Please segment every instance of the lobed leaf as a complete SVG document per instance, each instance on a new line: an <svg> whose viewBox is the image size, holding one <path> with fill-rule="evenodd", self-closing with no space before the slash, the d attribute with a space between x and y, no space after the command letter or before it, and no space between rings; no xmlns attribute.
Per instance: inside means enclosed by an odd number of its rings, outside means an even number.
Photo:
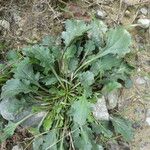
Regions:
<svg viewBox="0 0 150 150"><path fill-rule="evenodd" d="M133 138L133 130L132 125L130 121L123 118L115 117L114 116L111 120L114 127L116 133L121 134L124 139L124 140L129 141L131 141Z"/></svg>
<svg viewBox="0 0 150 150"><path fill-rule="evenodd" d="M31 83L25 81L21 81L18 79L10 79L10 81L9 79L3 87L2 86L1 99L6 98L13 97L21 93L26 93L24 94L31 92L32 90L30 89L32 89L29 84Z"/></svg>
<svg viewBox="0 0 150 150"><path fill-rule="evenodd" d="M80 37L84 35L90 28L91 27L87 26L85 22L80 20L67 20L65 23L65 25L66 31L62 32L62 37L64 40L64 42L67 48L69 46L74 42Z"/></svg>
<svg viewBox="0 0 150 150"><path fill-rule="evenodd" d="M85 97L79 97L81 98L77 101L76 101L72 104L70 112L71 112L71 116L73 117L73 121L79 125L81 126L85 124L86 122L86 120L90 112L90 106L91 106L90 104Z"/></svg>

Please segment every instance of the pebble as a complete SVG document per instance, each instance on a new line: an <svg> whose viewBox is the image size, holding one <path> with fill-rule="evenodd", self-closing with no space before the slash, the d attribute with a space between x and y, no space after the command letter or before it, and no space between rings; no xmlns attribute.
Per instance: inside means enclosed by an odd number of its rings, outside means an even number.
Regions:
<svg viewBox="0 0 150 150"><path fill-rule="evenodd" d="M105 98L107 101L107 106L108 110L114 109L117 105L118 103L119 92L117 91L113 91L111 92L105 96Z"/></svg>
<svg viewBox="0 0 150 150"><path fill-rule="evenodd" d="M119 150L119 144L116 142L110 141L107 143L108 149L109 150Z"/></svg>
<svg viewBox="0 0 150 150"><path fill-rule="evenodd" d="M101 10L97 10L96 13L96 17L99 19L105 19L106 15L107 16L106 12Z"/></svg>
<svg viewBox="0 0 150 150"><path fill-rule="evenodd" d="M21 29L20 27L16 32L17 37L18 36L21 36L23 31L22 27Z"/></svg>
<svg viewBox="0 0 150 150"><path fill-rule="evenodd" d="M7 30L10 30L10 23L8 21L4 20L0 20L0 26L1 26Z"/></svg>
<svg viewBox="0 0 150 150"><path fill-rule="evenodd" d="M93 113L94 117L98 120L109 120L109 114L106 106L106 102L104 96L103 97L98 99L96 104L94 105L93 109Z"/></svg>
<svg viewBox="0 0 150 150"><path fill-rule="evenodd" d="M147 15L148 13L148 12L147 8L144 7L140 9L140 11L143 15Z"/></svg>
<svg viewBox="0 0 150 150"><path fill-rule="evenodd" d="M122 0L123 3L129 6L135 5L135 4L139 3L139 0Z"/></svg>
<svg viewBox="0 0 150 150"><path fill-rule="evenodd" d="M17 145L13 146L12 150L23 150L23 147L20 145Z"/></svg>
<svg viewBox="0 0 150 150"><path fill-rule="evenodd" d="M146 120L146 124L150 126L150 109L148 110L147 111Z"/></svg>
<svg viewBox="0 0 150 150"><path fill-rule="evenodd" d="M130 17L130 13L132 13L128 10L125 11L125 16L128 17Z"/></svg>
<svg viewBox="0 0 150 150"><path fill-rule="evenodd" d="M138 19L137 24L138 22L139 26L145 29L147 29L150 25L150 19Z"/></svg>
<svg viewBox="0 0 150 150"><path fill-rule="evenodd" d="M135 82L137 83L135 84L141 85L146 84L146 80L142 77L137 77Z"/></svg>

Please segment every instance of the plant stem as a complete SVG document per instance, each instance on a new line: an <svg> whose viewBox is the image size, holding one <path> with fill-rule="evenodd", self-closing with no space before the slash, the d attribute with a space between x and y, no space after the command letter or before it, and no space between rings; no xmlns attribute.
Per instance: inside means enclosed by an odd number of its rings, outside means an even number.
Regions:
<svg viewBox="0 0 150 150"><path fill-rule="evenodd" d="M61 80L57 74L54 68L52 66L51 69L53 73L59 82L60 82L61 86L65 89L65 88Z"/></svg>

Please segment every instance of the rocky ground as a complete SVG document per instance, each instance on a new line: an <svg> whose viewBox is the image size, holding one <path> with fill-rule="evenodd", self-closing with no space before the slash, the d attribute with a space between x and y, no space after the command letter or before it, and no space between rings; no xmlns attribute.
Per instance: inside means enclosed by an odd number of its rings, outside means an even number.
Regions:
<svg viewBox="0 0 150 150"><path fill-rule="evenodd" d="M102 20L110 26L123 25L129 28L130 31L133 36L133 53L134 59L128 58L133 65L137 68L132 78L133 80L133 87L130 89L123 89L120 96L114 99L114 103L118 104L119 113L136 122L133 126L135 130L135 137L130 145L130 149L127 145L126 148L133 150L150 150L150 49L150 8L148 0L94 0L84 0L72 1L68 2L61 0L4 0L0 0L0 43L5 43L6 47L5 50L10 49L14 49L18 50L25 45L32 43L36 43L41 40L42 37L49 34L58 34L62 29L64 20L69 18L73 18L82 19L88 22L94 16L101 20ZM124 148L119 148L119 145L111 143L110 150L121 150ZM27 133L23 132L20 138L28 136ZM5 144L1 146L1 150L6 149ZM6 53L2 50L1 54L2 56ZM12 150L22 150L16 147ZM0 45L0 50L2 49L2 45ZM17 139L15 144L18 144Z"/></svg>

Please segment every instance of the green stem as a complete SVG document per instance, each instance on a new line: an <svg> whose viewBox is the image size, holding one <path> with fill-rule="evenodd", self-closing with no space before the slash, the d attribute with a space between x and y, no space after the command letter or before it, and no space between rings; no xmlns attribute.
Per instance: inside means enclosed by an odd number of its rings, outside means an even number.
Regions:
<svg viewBox="0 0 150 150"><path fill-rule="evenodd" d="M63 88L65 89L65 88L61 80L57 74L53 67L51 67L51 69L53 73Z"/></svg>
<svg viewBox="0 0 150 150"><path fill-rule="evenodd" d="M72 80L76 78L78 71L79 71L84 67L89 64L93 61L95 61L95 60L100 58L100 57L104 56L103 52L102 54L100 54L93 58L84 63L74 72L74 76Z"/></svg>

